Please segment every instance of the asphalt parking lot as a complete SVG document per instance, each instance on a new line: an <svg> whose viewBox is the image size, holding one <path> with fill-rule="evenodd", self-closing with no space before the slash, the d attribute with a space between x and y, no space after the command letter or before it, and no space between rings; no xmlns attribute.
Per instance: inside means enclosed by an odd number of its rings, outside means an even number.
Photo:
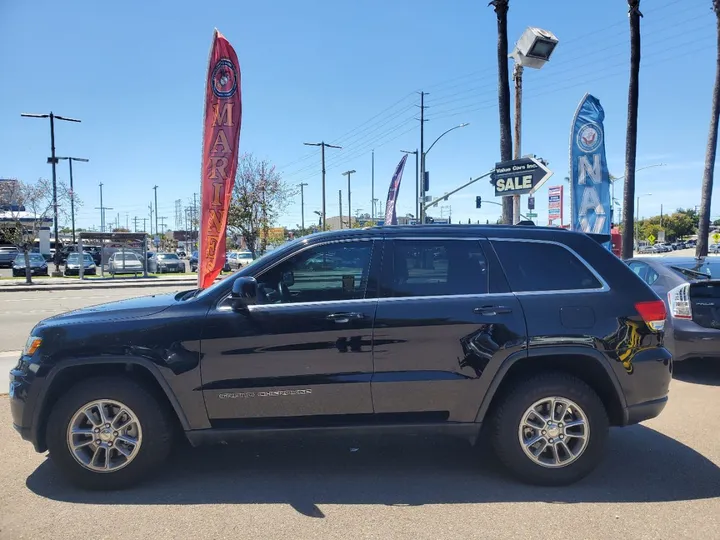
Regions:
<svg viewBox="0 0 720 540"><path fill-rule="evenodd" d="M549 489L525 486L507 477L496 460L484 447L480 452L463 441L449 439L270 442L192 449L180 444L162 472L139 487L121 492L84 492L68 486L45 455L36 454L28 443L22 442L11 426L7 396L0 397L0 454L3 458L0 480L0 538L126 539L243 538L484 538L543 539L550 538L707 539L720 537L720 415L714 414L720 401L720 366L695 366L682 370L671 386L671 401L661 417L632 428L612 429L604 462L596 472L575 486Z"/></svg>

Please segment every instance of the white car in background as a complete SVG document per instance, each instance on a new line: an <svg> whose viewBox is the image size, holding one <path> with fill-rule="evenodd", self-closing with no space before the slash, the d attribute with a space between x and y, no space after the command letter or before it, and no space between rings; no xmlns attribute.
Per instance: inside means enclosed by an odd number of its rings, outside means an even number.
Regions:
<svg viewBox="0 0 720 540"><path fill-rule="evenodd" d="M108 263L108 271L113 277L117 274L133 274L136 276L144 273L144 266L141 260L135 253L127 251L124 252L118 251L111 256Z"/></svg>
<svg viewBox="0 0 720 540"><path fill-rule="evenodd" d="M242 251L229 254L228 259L230 266L233 270L237 270L242 268L248 265L254 261L254 257L250 251Z"/></svg>

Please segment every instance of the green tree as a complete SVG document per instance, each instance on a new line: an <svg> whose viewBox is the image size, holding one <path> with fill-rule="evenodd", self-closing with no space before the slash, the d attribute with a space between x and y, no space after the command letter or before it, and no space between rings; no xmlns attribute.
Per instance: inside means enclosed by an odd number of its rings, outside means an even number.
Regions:
<svg viewBox="0 0 720 540"><path fill-rule="evenodd" d="M705 166L701 191L700 217L698 231L698 240L696 250L696 257L706 256L708 252L708 245L709 227L713 185L718 136L718 124L720 117L720 0L713 0L712 7L716 17L716 68L715 79L712 97L711 116L708 140L706 150Z"/></svg>
<svg viewBox="0 0 720 540"><path fill-rule="evenodd" d="M287 206L294 193L290 187L283 181L281 176L274 166L267 160L258 160L251 154L243 154L239 160L229 213L228 226L243 237L247 247L255 258L257 251L264 253L268 244L270 228Z"/></svg>
<svg viewBox="0 0 720 540"><path fill-rule="evenodd" d="M53 216L53 192L52 183L45 179L40 179L34 183L28 183L17 180L0 182L0 206L7 208L6 212L10 218L3 221L0 225L0 233L6 241L18 248L20 252L24 254L26 269L26 283L31 284L32 279L29 255L34 246L34 241L39 234L40 228L47 225L47 220ZM58 182L57 187L58 217L66 217L67 202L71 199L70 191L64 183Z"/></svg>

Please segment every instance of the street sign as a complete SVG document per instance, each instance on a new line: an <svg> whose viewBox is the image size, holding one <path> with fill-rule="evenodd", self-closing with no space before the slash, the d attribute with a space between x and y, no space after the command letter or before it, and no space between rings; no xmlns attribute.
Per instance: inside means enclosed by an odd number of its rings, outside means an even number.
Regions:
<svg viewBox="0 0 720 540"><path fill-rule="evenodd" d="M655 236L651 234L652 235L649 235L647 239L650 244L654 244L655 240L656 240Z"/></svg>
<svg viewBox="0 0 720 540"><path fill-rule="evenodd" d="M532 194L554 174L539 159L532 157L509 161L496 163L496 167L491 176L491 182L495 188L495 196L504 196L528 194Z"/></svg>
<svg viewBox="0 0 720 540"><path fill-rule="evenodd" d="M716 233L712 236L715 244L720 243L720 234Z"/></svg>
<svg viewBox="0 0 720 540"><path fill-rule="evenodd" d="M529 219L533 219L537 217L538 214L533 212L527 212L526 215Z"/></svg>

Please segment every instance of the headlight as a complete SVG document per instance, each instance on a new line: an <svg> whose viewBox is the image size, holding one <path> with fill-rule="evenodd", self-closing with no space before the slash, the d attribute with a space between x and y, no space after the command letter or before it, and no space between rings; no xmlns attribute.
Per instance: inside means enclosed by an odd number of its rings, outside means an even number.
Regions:
<svg viewBox="0 0 720 540"><path fill-rule="evenodd" d="M23 356L32 356L40 346L42 342L42 338L35 336L30 335L27 340L25 346L23 350Z"/></svg>

